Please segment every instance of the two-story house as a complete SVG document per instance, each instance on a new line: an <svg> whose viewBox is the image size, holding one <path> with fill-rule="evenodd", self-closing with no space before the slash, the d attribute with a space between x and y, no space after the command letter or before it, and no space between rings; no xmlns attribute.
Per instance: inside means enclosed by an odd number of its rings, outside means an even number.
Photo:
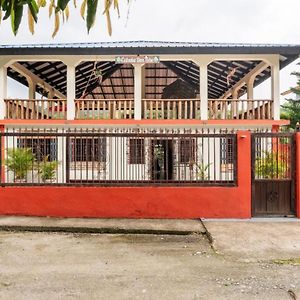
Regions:
<svg viewBox="0 0 300 300"><path fill-rule="evenodd" d="M54 216L127 217L165 217L169 218L222 217L246 217L261 215L297 215L297 200L295 195L294 160L294 136L276 134L281 126L288 124L287 120L280 120L280 69L297 59L300 53L300 45L229 44L141 41L137 42L111 42L80 44L19 45L0 46L0 100L1 156L0 214L48 215ZM27 87L29 92L24 99L14 99L13 92L7 89L7 78L11 78ZM271 81L267 100L255 97L254 88L267 79ZM271 181L275 188L268 188Z"/></svg>

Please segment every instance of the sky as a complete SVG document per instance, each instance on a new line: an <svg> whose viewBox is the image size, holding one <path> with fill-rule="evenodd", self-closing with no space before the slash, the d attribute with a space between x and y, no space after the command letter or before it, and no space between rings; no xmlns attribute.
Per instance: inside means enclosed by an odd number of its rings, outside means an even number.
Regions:
<svg viewBox="0 0 300 300"><path fill-rule="evenodd" d="M99 10L96 22L89 35L86 30L85 23L80 16L79 9L74 9L72 4L70 8L70 19L62 25L55 39L51 37L54 25L54 20L48 18L48 8L41 9L35 34L31 35L27 27L27 15L24 16L24 20L16 37L12 34L9 21L2 22L0 26L0 44L24 44L80 42L85 42L139 40L184 41L239 43L271 43L300 44L300 0L230 0L224 1L216 0L131 0L127 6L127 0L119 0L121 15L119 19L116 12L112 12L113 33L111 37L107 33L105 17L101 14L103 10ZM296 84L296 77L290 75L292 71L300 71L300 66L296 64L300 61L299 59L282 70L280 76L280 91L283 92ZM270 94L270 82L265 82L255 89L255 98L267 98ZM24 90L10 81L7 95L12 96ZM104 7L104 0L99 0L99 5ZM77 0L78 6L83 1Z"/></svg>

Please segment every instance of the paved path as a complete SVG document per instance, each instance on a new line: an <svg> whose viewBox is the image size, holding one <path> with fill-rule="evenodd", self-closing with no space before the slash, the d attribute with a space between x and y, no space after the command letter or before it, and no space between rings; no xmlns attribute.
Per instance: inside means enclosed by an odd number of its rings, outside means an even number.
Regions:
<svg viewBox="0 0 300 300"><path fill-rule="evenodd" d="M268 259L289 258L300 258L300 224L299 219L269 219L268 220L262 219L256 219L244 221L238 220L234 221L226 220L222 221L212 220L204 220L203 222L208 231L211 235L213 239L213 243L216 250L225 255L236 255L243 259Z"/></svg>

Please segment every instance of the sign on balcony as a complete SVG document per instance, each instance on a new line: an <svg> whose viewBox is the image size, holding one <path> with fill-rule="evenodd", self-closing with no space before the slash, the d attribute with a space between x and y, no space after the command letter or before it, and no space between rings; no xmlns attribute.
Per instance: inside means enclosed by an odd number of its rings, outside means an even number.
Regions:
<svg viewBox="0 0 300 300"><path fill-rule="evenodd" d="M118 64L135 63L158 63L160 62L160 58L157 56L119 56L115 58L115 63Z"/></svg>

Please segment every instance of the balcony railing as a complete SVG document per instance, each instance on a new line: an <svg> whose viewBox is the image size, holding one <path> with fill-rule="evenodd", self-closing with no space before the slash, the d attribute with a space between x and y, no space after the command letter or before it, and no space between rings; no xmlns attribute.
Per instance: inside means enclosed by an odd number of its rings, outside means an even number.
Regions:
<svg viewBox="0 0 300 300"><path fill-rule="evenodd" d="M273 100L252 100L230 99L208 99L208 110L210 119L255 119L260 120L269 119L273 119Z"/></svg>
<svg viewBox="0 0 300 300"><path fill-rule="evenodd" d="M55 119L66 119L66 100L62 99L36 99L32 100L26 99L5 99L6 109L6 119L22 119L31 120L38 119L36 120Z"/></svg>
<svg viewBox="0 0 300 300"><path fill-rule="evenodd" d="M134 119L134 99L76 99L75 102L75 118L78 119Z"/></svg>
<svg viewBox="0 0 300 300"><path fill-rule="evenodd" d="M238 119L263 120L274 119L274 104L273 100L252 100L230 99L208 99L208 119L226 119L231 120ZM63 99L5 99L6 109L6 119L45 120L67 119L67 100ZM200 109L201 99L142 99L141 108L142 119L171 120L186 120L190 119L201 120ZM75 99L75 119L85 120L122 119L134 119L134 99Z"/></svg>
<svg viewBox="0 0 300 300"><path fill-rule="evenodd" d="M142 99L142 118L145 119L200 119L200 99Z"/></svg>

